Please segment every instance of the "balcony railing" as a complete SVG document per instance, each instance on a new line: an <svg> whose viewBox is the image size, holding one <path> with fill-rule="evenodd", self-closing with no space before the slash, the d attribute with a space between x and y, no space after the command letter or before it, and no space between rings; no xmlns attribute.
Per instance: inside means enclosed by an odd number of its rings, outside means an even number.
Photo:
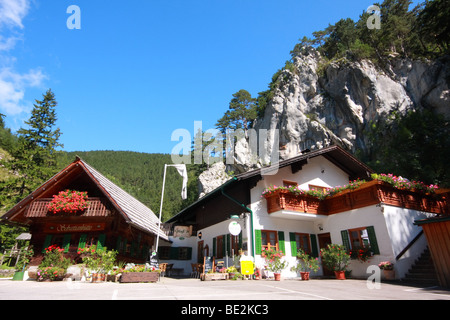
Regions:
<svg viewBox="0 0 450 320"><path fill-rule="evenodd" d="M269 214L285 210L297 212L321 215L328 215L351 210L381 203L393 206L440 214L450 214L450 208L448 200L444 197L440 197L417 192L398 189L384 182L378 180L374 180L362 184L358 189L346 190L321 200L313 196L304 194L300 195L296 195L286 190L278 190L265 195L267 202L267 209Z"/></svg>
<svg viewBox="0 0 450 320"><path fill-rule="evenodd" d="M111 208L108 202L105 198L96 198L88 198L89 206L87 209L76 213L58 213L57 215L75 216L92 217L104 217L111 216L112 212ZM48 206L52 200L51 198L40 198L42 199L37 199L32 202L25 215L26 217L31 218L36 218L43 217L54 216L56 215L48 210Z"/></svg>

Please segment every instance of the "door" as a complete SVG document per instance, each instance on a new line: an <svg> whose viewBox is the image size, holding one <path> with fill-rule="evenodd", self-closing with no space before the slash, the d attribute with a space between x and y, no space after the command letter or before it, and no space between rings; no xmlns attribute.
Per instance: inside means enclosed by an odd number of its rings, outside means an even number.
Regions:
<svg viewBox="0 0 450 320"><path fill-rule="evenodd" d="M332 243L330 233L325 233L321 234L318 234L319 248L319 250L327 247L327 245ZM334 272L325 267L322 263L324 277L325 276L334 276Z"/></svg>
<svg viewBox="0 0 450 320"><path fill-rule="evenodd" d="M204 252L203 248L204 244L204 242L203 240L198 242L198 247L197 251L198 255L197 260L198 263L203 263L204 257Z"/></svg>

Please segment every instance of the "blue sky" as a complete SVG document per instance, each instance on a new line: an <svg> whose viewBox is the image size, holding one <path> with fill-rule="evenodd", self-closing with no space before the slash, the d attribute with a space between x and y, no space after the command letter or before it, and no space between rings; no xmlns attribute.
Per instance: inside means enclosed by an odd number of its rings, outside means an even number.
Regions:
<svg viewBox="0 0 450 320"><path fill-rule="evenodd" d="M355 19L375 1L360 0L343 1L319 0L314 1L294 0L131 0L127 1L99 0L0 0L0 112L6 115L6 125L14 130L24 126L23 121L28 119L34 99L40 99L49 87L54 92L57 100L58 125L63 133L60 140L66 151L103 150L127 150L152 153L170 153L177 143L170 140L172 132L180 127L194 133L194 121L202 121L203 130L212 128L227 109L233 93L246 88L255 98L259 92L266 90L272 76L290 57L290 52L299 39L347 17ZM68 29L66 23L71 14L66 12L70 4L80 7L81 29Z"/></svg>

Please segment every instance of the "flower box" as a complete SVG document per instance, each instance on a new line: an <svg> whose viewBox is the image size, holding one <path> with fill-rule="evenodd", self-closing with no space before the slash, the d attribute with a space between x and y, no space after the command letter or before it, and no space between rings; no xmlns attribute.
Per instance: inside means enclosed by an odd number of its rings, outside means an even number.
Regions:
<svg viewBox="0 0 450 320"><path fill-rule="evenodd" d="M229 277L228 273L205 273L200 276L200 280L205 281L222 280L227 280Z"/></svg>
<svg viewBox="0 0 450 320"><path fill-rule="evenodd" d="M124 272L121 277L120 282L123 283L131 283L150 282L156 282L159 280L159 276L160 276L159 272Z"/></svg>

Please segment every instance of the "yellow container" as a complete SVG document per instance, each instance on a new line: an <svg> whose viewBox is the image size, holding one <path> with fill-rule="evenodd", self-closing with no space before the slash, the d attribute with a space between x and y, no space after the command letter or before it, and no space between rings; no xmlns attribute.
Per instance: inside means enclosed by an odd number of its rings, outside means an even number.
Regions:
<svg viewBox="0 0 450 320"><path fill-rule="evenodd" d="M254 272L254 265L252 261L242 261L240 262L241 268L241 273L244 275L252 275Z"/></svg>

